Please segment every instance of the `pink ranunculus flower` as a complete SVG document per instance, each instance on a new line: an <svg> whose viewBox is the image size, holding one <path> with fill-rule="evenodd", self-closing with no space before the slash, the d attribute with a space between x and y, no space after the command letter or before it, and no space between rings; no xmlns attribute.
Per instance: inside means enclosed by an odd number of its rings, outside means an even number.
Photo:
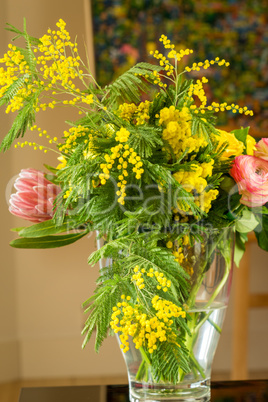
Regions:
<svg viewBox="0 0 268 402"><path fill-rule="evenodd" d="M254 156L268 161L268 138L262 138L255 146Z"/></svg>
<svg viewBox="0 0 268 402"><path fill-rule="evenodd" d="M268 161L252 156L246 155L237 156L234 160L234 163L231 169L230 173L236 182L238 186L239 192L242 196L240 202L245 205L251 207L256 207L264 205L268 200Z"/></svg>
<svg viewBox="0 0 268 402"><path fill-rule="evenodd" d="M15 182L14 186L17 191L16 193L11 195L9 202L10 202L9 210L12 214L32 222L42 222L51 219L54 213L53 208L53 203L56 197L61 191L60 187L47 180L43 172L33 169L22 169L18 177Z"/></svg>

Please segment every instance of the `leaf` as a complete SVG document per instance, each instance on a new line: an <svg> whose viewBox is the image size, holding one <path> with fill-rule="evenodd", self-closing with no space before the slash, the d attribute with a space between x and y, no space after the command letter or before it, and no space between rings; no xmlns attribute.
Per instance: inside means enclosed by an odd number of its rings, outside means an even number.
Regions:
<svg viewBox="0 0 268 402"><path fill-rule="evenodd" d="M32 126L34 121L35 121L35 111L34 113L35 108L34 107L35 99L33 98L30 102L25 105L19 112L14 121L11 128L8 133L4 138L1 144L0 145L0 151L5 151L9 149L14 140L20 137L23 137L26 130L28 126Z"/></svg>
<svg viewBox="0 0 268 402"><path fill-rule="evenodd" d="M264 215L259 218L259 225L256 227L254 231L258 242L259 247L266 251L268 251L268 216L266 215Z"/></svg>
<svg viewBox="0 0 268 402"><path fill-rule="evenodd" d="M5 28L6 30L14 33L18 35L16 37L12 39L13 41L18 38L23 37L25 37L25 32L23 32L19 30L14 26L8 23L6 23L7 27ZM30 40L31 44L37 45L41 43L39 39L31 36L28 36L29 40Z"/></svg>
<svg viewBox="0 0 268 402"><path fill-rule="evenodd" d="M256 214L260 215L264 214L262 215L268 215L268 208L264 206L259 206L261 207L254 207L252 210L252 211L256 216Z"/></svg>
<svg viewBox="0 0 268 402"><path fill-rule="evenodd" d="M193 136L198 135L196 136L200 137L204 136L207 142L208 143L207 148L210 152L213 147L213 145L211 139L211 132L215 133L216 135L216 131L215 127L203 118L201 118L193 114L192 118L192 122L191 131Z"/></svg>
<svg viewBox="0 0 268 402"><path fill-rule="evenodd" d="M44 167L52 173L55 174L58 172L58 169L50 166L51 165L44 164Z"/></svg>
<svg viewBox="0 0 268 402"><path fill-rule="evenodd" d="M242 215L240 219L238 220L237 221L235 225L236 231L240 232L241 233L247 233L254 230L258 225L259 223L255 216L253 212L248 209L244 209L242 213Z"/></svg>
<svg viewBox="0 0 268 402"><path fill-rule="evenodd" d="M246 243L248 240L247 236L246 234L237 232L236 234L235 241L234 257L234 261L237 267L239 267L239 265L245 251Z"/></svg>
<svg viewBox="0 0 268 402"><path fill-rule="evenodd" d="M247 146L246 142L249 129L249 127L246 128L242 128L231 131L235 136L237 140L242 141L246 148Z"/></svg>
<svg viewBox="0 0 268 402"><path fill-rule="evenodd" d="M24 75L20 77L10 85L6 91L3 95L0 100L0 106L1 106L8 103L18 92L23 85L24 85L26 80L29 78L29 74L24 74Z"/></svg>
<svg viewBox="0 0 268 402"><path fill-rule="evenodd" d="M53 235L58 233L67 232L76 228L83 224L80 220L72 218L67 217L62 225L58 226L54 221L53 219L44 222L38 223L29 227L23 229L19 231L19 236L24 237L31 238L48 236L49 235Z"/></svg>
<svg viewBox="0 0 268 402"><path fill-rule="evenodd" d="M129 138L129 143L130 147L134 148L139 156L143 158L149 158L153 154L153 150L157 147L161 147L163 144L160 133L160 130L154 127L141 127L137 126Z"/></svg>
<svg viewBox="0 0 268 402"><path fill-rule="evenodd" d="M89 317L87 319L84 327L82 331L82 335L86 334L82 347L83 349L91 337L92 334L95 328L96 330L95 351L98 352L103 340L107 337L111 319L112 312L113 307L119 302L122 291L121 289L123 280L118 274L115 279L109 280L105 280L99 285L95 291L95 294L84 303L83 306L84 307L89 304L91 305L85 310L85 313L89 313ZM113 271L113 267L111 265L108 270Z"/></svg>
<svg viewBox="0 0 268 402"><path fill-rule="evenodd" d="M199 216L201 211L194 202L194 198L192 194L186 191L175 179L169 169L167 169L155 163L155 165L147 160L144 160L143 162L146 169L145 173L149 175L151 179L161 186L167 189L167 192L174 188L174 193L176 190L176 199L174 198L173 202L177 201L175 206L174 204L173 207L177 207L177 202L180 202L181 205L186 208L186 211L192 210L191 211L194 215Z"/></svg>
<svg viewBox="0 0 268 402"><path fill-rule="evenodd" d="M82 232L71 234L55 236L48 236L33 238L24 238L16 239L10 242L11 246L16 248L35 249L39 249L56 248L68 245L73 243L85 236L88 232L88 230Z"/></svg>
<svg viewBox="0 0 268 402"><path fill-rule="evenodd" d="M150 84L144 80L144 76L152 74L153 71L160 71L162 67L146 63L139 63L124 73L119 77L111 84L105 88L106 92L105 98L103 98L102 102L106 102L106 98L113 102L118 102L119 100L136 103L140 101L140 97L141 93L147 91L150 86Z"/></svg>
<svg viewBox="0 0 268 402"><path fill-rule="evenodd" d="M26 228L24 227L17 227L19 228L15 228L9 229L13 232L18 232Z"/></svg>

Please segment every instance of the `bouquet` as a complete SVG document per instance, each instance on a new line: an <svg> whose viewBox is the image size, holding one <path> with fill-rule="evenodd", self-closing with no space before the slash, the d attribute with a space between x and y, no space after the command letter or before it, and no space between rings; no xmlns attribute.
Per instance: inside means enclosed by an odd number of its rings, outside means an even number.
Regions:
<svg viewBox="0 0 268 402"><path fill-rule="evenodd" d="M25 49L12 44L0 62L0 105L6 106L6 113L15 113L12 126L0 145L4 152L16 141L15 148L31 147L36 150L55 153L55 166L45 165L46 173L31 168L22 170L15 184L16 192L10 198L10 212L34 224L17 230L19 237L11 242L12 247L27 248L45 248L60 247L73 243L94 230L103 245L88 258L91 265L105 258L110 264L102 264L95 292L84 304L88 316L83 333L85 337L84 346L96 329L95 347L98 351L105 337L112 332L119 333L121 346L125 353L130 349L130 339L142 355L142 362L137 374L139 381L148 378L148 366L152 369L153 377L160 381L178 382L191 368L202 373L202 369L194 359L192 351L195 340L193 329L207 321L220 331L208 315L194 315L189 313L195 305L195 298L207 269L208 261L218 246L223 256L222 236L226 229L236 233L235 248L235 261L238 265L245 249L248 232L254 230L261 248L268 250L268 210L265 205L268 201L268 139L264 138L257 143L249 134L249 128L240 128L231 132L217 128L217 113L253 115L252 111L240 105L214 102L209 103L206 96L206 69L228 68L229 62L218 58L184 66L193 50L187 49L178 50L164 34L160 39L161 50L152 51L152 64L141 62L131 68L109 85L101 88L95 80L86 64L79 58L77 42L71 40L64 21L59 20L54 31L50 29L39 39L29 36L24 26L23 32L10 25L8 30L25 39ZM77 121L67 121L66 131L55 138L35 123L36 114L58 107L74 108L78 111ZM195 256L190 250L197 241L209 246L197 273L193 269ZM28 129L47 139L47 146L22 140ZM207 310L224 284L221 282L206 306Z"/></svg>

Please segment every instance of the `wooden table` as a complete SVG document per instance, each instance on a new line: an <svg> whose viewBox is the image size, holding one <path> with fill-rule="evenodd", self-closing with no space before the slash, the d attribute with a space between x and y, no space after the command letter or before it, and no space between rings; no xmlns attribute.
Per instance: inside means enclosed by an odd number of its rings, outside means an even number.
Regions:
<svg viewBox="0 0 268 402"><path fill-rule="evenodd" d="M18 402L129 402L127 385L116 385L108 386L102 385L100 386L78 386L60 387L22 388ZM251 381L234 381L212 382L211 391L211 402L268 402L268 380L253 380Z"/></svg>

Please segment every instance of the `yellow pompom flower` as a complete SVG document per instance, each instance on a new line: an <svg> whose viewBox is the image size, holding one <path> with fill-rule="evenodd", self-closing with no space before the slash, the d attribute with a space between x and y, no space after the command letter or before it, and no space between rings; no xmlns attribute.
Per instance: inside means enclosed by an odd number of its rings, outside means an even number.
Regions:
<svg viewBox="0 0 268 402"><path fill-rule="evenodd" d="M244 146L244 144L236 138L234 134L232 133L226 132L228 131L218 129L217 132L218 130L219 135L214 137L218 142L218 148L223 145L223 143L227 142L228 143L227 147L221 156L222 160L226 159L232 156L238 156L243 154Z"/></svg>
<svg viewBox="0 0 268 402"><path fill-rule="evenodd" d="M255 149L256 141L252 136L248 135L247 134L247 138L246 143L247 147L246 151L247 155L253 155Z"/></svg>
<svg viewBox="0 0 268 402"><path fill-rule="evenodd" d="M123 127L121 127L119 131L116 132L116 135L115 140L122 143L125 142L127 142L128 138L130 134L128 130L127 130Z"/></svg>

